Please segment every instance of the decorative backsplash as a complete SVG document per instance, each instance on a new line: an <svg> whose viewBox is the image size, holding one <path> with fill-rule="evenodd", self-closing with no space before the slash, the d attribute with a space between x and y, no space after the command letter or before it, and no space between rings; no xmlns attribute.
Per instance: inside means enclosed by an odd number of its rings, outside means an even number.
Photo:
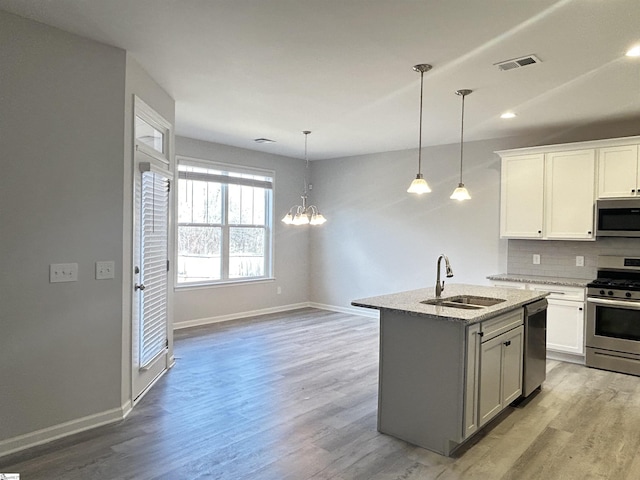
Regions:
<svg viewBox="0 0 640 480"><path fill-rule="evenodd" d="M515 274L594 279L597 273L597 259L598 255L640 256L640 238L614 238L610 237L592 241L561 241L539 240L508 240L507 267L507 273ZM576 256L584 256L584 267L576 266ZM540 254L540 265L533 264L533 254Z"/></svg>

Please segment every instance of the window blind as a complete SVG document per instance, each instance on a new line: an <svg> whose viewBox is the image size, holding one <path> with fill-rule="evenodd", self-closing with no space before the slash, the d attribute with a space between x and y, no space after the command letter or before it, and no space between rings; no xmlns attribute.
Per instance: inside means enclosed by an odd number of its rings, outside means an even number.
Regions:
<svg viewBox="0 0 640 480"><path fill-rule="evenodd" d="M141 369L145 368L159 355L165 351L167 335L167 299L168 277L167 267L168 255L168 234L169 180L162 175L151 171L142 172L141 221L142 225L141 246L143 262L141 268L141 282L145 287L141 295L141 310L139 364Z"/></svg>

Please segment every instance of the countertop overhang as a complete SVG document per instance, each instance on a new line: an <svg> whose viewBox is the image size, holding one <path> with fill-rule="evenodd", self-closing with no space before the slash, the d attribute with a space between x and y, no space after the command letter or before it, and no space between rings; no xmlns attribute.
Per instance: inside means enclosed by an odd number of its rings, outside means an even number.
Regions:
<svg viewBox="0 0 640 480"><path fill-rule="evenodd" d="M520 283L534 283L541 284L573 287L584 288L593 279L583 279L564 277L556 277L533 275L503 273L503 274L490 275L485 278L490 280L515 282Z"/></svg>
<svg viewBox="0 0 640 480"><path fill-rule="evenodd" d="M359 307L400 312L415 316L419 316L471 324L485 320L523 305L545 298L549 293L529 290L520 290L476 285L454 284L447 284L440 297L444 298L462 295L469 295L504 299L505 301L495 305L476 309L466 309L435 305L428 305L420 302L435 299L435 288L426 288L372 297L352 301L351 305Z"/></svg>

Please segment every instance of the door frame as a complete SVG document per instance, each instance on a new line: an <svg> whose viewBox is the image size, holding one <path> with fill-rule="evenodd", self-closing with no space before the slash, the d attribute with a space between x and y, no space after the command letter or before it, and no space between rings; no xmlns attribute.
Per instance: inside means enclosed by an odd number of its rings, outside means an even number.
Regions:
<svg viewBox="0 0 640 480"><path fill-rule="evenodd" d="M132 218L130 270L130 289L128 293L130 297L130 340L128 358L130 365L130 397L132 406L136 405L167 370L173 366L175 362L173 351L173 304L174 276L172 270L174 246L174 216L173 211L175 188L169 191L167 256L171 266L167 276L167 349L164 361L164 368L140 393L136 395L135 381L138 374L138 361L133 357L137 350L133 343L138 336L135 330L138 326L136 320L137 301L134 289L137 280L135 275L137 243L139 244L140 206L136 198L136 191L141 181L142 174L140 168L141 163L148 163L152 171L165 175L173 184L174 166L174 145L173 126L139 97L134 95L134 106L132 114L132 122L133 164L131 218ZM163 133L163 152L159 152L136 138L136 120L138 116L146 122Z"/></svg>

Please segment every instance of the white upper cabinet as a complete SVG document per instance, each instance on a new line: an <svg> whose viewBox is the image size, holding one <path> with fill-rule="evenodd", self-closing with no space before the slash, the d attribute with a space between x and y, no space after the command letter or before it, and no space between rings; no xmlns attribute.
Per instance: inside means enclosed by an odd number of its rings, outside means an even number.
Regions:
<svg viewBox="0 0 640 480"><path fill-rule="evenodd" d="M507 238L566 240L595 240L594 215L595 198L640 196L640 136L498 151L502 161L501 188L500 237Z"/></svg>
<svg viewBox="0 0 640 480"><path fill-rule="evenodd" d="M544 237L550 239L594 239L595 164L595 149L557 152L547 154L545 160L545 222Z"/></svg>
<svg viewBox="0 0 640 480"><path fill-rule="evenodd" d="M638 180L639 170L638 166L639 160L638 150L638 145L623 145L621 146L603 148L599 150L598 161L598 198L630 197L640 195L638 191L639 182Z"/></svg>
<svg viewBox="0 0 640 480"><path fill-rule="evenodd" d="M544 176L544 154L532 154L530 155L520 155L503 158L501 176L501 237L510 238L542 238L544 202L543 192Z"/></svg>

